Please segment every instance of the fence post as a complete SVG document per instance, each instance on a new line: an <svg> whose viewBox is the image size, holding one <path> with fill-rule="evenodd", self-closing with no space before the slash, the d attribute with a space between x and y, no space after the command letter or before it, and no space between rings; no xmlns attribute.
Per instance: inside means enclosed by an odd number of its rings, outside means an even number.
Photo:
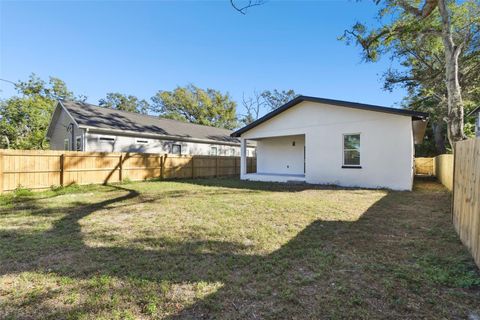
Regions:
<svg viewBox="0 0 480 320"><path fill-rule="evenodd" d="M61 154L60 157L60 186L64 187L64 162L65 154Z"/></svg>
<svg viewBox="0 0 480 320"><path fill-rule="evenodd" d="M160 154L159 156L159 160L160 174L159 178L162 179L163 173L163 154Z"/></svg>
<svg viewBox="0 0 480 320"><path fill-rule="evenodd" d="M195 159L193 154L191 157L191 167L192 175L192 179L195 178L194 171L194 163Z"/></svg>
<svg viewBox="0 0 480 320"><path fill-rule="evenodd" d="M119 158L119 181L122 182L123 180L123 154L121 154Z"/></svg>
<svg viewBox="0 0 480 320"><path fill-rule="evenodd" d="M216 161L215 172L215 177L218 178L219 174L219 165L218 161L219 163L218 159L219 160L218 156L215 156Z"/></svg>
<svg viewBox="0 0 480 320"><path fill-rule="evenodd" d="M453 151L453 163L452 167L453 171L452 176L452 183L451 210L451 217L453 223L454 221L455 201L455 171L457 160L456 162L457 152L456 153L457 146L457 142L454 142Z"/></svg>
<svg viewBox="0 0 480 320"><path fill-rule="evenodd" d="M4 152L0 153L0 193L3 193L4 179L3 180L4 174L3 176L4 164L3 153Z"/></svg>
<svg viewBox="0 0 480 320"><path fill-rule="evenodd" d="M161 174L161 179L163 180L165 178L166 164L167 154L164 154L162 157Z"/></svg>

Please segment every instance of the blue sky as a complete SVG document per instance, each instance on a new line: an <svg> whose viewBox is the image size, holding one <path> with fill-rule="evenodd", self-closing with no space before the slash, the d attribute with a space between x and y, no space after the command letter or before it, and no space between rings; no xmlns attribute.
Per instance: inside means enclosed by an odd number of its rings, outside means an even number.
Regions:
<svg viewBox="0 0 480 320"><path fill-rule="evenodd" d="M91 103L96 103L108 92L121 92L148 99L158 90L171 90L176 86L190 83L229 92L236 101L240 101L243 91L247 96L254 90L291 88L301 94L390 106L400 102L404 94L401 89L390 93L382 90L381 75L391 63L387 58L376 64L361 62L360 49L337 40L344 30L357 21L375 23L376 8L371 1L269 1L265 5L251 9L245 17L236 12L227 1L53 1L0 1L0 77L14 81L25 78L33 72L42 77L55 76L63 79L76 94L85 94ZM10 84L0 82L0 95L4 98L14 93ZM239 113L244 112L239 105Z"/></svg>

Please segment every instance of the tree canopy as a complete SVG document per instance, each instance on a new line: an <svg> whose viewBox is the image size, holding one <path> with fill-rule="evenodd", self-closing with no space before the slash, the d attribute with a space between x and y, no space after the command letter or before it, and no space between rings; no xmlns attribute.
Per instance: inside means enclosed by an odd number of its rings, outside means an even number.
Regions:
<svg viewBox="0 0 480 320"><path fill-rule="evenodd" d="M86 97L75 97L62 80L51 76L47 82L41 79L34 74L31 74L27 81L18 81L15 85L17 95L5 100L0 100L0 125L1 147L5 148L24 149L40 149L49 148L45 140L46 131L57 99L83 100Z"/></svg>
<svg viewBox="0 0 480 320"><path fill-rule="evenodd" d="M297 97L298 96L293 89L285 90L280 91L276 89L272 90L273 91L267 90L263 91L261 95L265 101L266 105L270 107L271 111L276 109Z"/></svg>
<svg viewBox="0 0 480 320"><path fill-rule="evenodd" d="M136 96L124 94L116 92L114 93L107 93L105 98L99 100L99 106L119 110L147 114L150 107L149 103L146 100L137 98Z"/></svg>
<svg viewBox="0 0 480 320"><path fill-rule="evenodd" d="M468 111L472 104L478 103L478 86L480 9L478 1L472 0L461 1L433 0L418 1L410 0L379 0L379 19L382 23L381 27L368 28L365 24L357 22L350 30L346 30L342 38L349 43L354 42L362 47L364 61L376 62L383 55L390 55L391 59L400 63L400 67L388 70L384 76L386 90L400 85L408 89L408 96L405 100L407 107L430 112L437 135L446 131L441 128L448 125L448 137L451 143L463 139L469 132L469 125L464 126L464 108ZM442 139L438 136L438 142Z"/></svg>
<svg viewBox="0 0 480 320"><path fill-rule="evenodd" d="M230 98L229 93L225 94L213 89L202 89L194 85L190 85L183 87L178 87L171 91L159 91L152 99L152 110L158 113L162 117L198 124L228 129L232 129L237 127L236 110L236 103Z"/></svg>
<svg viewBox="0 0 480 320"><path fill-rule="evenodd" d="M163 117L198 124L228 129L235 129L240 123L247 124L257 119L265 109L270 110L274 109L289 101L297 96L293 90L265 90L261 92L255 92L253 97L244 98L242 102L247 111L246 115L239 116L237 121L236 104L228 94L212 89L202 89L194 85L190 85L183 87L178 87L171 91L159 91L151 98L152 104L135 96L114 92L107 93L105 98L99 100L99 105L106 108L146 114L153 113ZM69 90L65 82L58 78L50 77L47 82L33 74L25 81L19 81L15 83L17 94L8 99L0 100L0 147L18 149L45 149L49 147L45 137L57 100L61 99L65 100L86 101L86 96L77 96Z"/></svg>

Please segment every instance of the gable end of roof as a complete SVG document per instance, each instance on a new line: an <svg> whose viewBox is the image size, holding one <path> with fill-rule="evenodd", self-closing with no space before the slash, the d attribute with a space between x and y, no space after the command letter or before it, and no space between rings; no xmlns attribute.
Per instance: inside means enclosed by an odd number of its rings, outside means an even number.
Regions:
<svg viewBox="0 0 480 320"><path fill-rule="evenodd" d="M403 109L399 109L353 102L338 100L306 96L299 96L267 114L248 125L236 131L231 134L232 137L240 137L244 133L249 130L270 119L292 107L302 102L313 102L326 104L349 108L394 114L399 115L412 117L413 120L424 120L428 119L428 114L421 112Z"/></svg>

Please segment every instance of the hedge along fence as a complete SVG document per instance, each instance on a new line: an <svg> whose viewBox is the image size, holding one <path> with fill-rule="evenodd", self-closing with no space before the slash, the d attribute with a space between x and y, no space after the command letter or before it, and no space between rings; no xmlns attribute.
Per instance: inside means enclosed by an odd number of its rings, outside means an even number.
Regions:
<svg viewBox="0 0 480 320"><path fill-rule="evenodd" d="M31 189L45 189L54 186L64 186L72 184L95 184L120 182L126 179L133 181L137 181L156 178L164 179L233 176L240 175L240 157L210 156L182 156L163 154L129 153L109 153L87 152L27 150L0 150L0 192L11 191L19 187L23 187ZM247 172L256 172L256 158L247 158Z"/></svg>

